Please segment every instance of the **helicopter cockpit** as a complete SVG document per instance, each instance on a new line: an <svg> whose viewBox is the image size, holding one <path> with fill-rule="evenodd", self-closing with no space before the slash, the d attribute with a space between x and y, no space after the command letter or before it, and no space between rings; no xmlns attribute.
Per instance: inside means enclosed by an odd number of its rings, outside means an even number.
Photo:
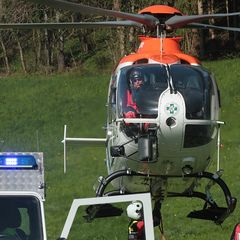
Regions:
<svg viewBox="0 0 240 240"><path fill-rule="evenodd" d="M125 116L127 111L136 111L136 117L141 117L156 118L158 114L158 105L159 97L163 91L168 88L167 73L165 67L162 65L157 65L149 66L139 66L127 68L122 71L120 76L118 88L119 90L117 95L118 101L118 111L121 116ZM135 84L138 81L142 82L139 86Z"/></svg>
<svg viewBox="0 0 240 240"><path fill-rule="evenodd" d="M158 114L159 100L162 93L167 90L170 90L171 94L180 93L184 99L186 110L186 119L211 120L211 104L212 96L214 93L213 83L208 71L198 66L185 65L181 64L170 65L150 64L145 65L135 65L123 68L121 71L118 83L117 100L118 118L127 117L126 112L131 111L136 113L133 115L129 115L139 118L157 118ZM133 81L141 81L138 87L134 87Z"/></svg>

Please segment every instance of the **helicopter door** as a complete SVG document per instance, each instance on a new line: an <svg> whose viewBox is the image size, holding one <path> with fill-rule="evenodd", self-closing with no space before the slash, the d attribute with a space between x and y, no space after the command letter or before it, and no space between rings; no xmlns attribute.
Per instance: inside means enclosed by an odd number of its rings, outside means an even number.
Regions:
<svg viewBox="0 0 240 240"><path fill-rule="evenodd" d="M160 96L159 103L158 111L159 119L159 145L160 153L168 153L174 154L174 152L178 153L181 149L183 138L183 134L184 118L186 110L185 109L185 105L184 100L182 96L179 92L175 93L171 93L170 89L168 89Z"/></svg>

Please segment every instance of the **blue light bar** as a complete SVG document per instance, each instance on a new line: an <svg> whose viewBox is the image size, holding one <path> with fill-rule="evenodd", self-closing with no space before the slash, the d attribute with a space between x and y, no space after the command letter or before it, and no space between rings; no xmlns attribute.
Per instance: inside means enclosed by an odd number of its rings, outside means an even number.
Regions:
<svg viewBox="0 0 240 240"><path fill-rule="evenodd" d="M35 157L31 155L1 155L0 158L0 169L37 169L38 167Z"/></svg>

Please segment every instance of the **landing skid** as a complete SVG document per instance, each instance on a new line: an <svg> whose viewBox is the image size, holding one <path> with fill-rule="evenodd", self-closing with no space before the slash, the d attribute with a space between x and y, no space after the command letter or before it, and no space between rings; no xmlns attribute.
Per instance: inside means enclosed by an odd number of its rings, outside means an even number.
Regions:
<svg viewBox="0 0 240 240"><path fill-rule="evenodd" d="M204 205L202 209L198 211L194 211L188 214L188 217L207 220L211 220L217 224L221 224L234 210L236 206L237 200L236 198L232 197L230 191L225 182L221 179L219 175L207 172L201 172L201 173L185 175L183 176L168 176L168 178L189 178L204 179L202 178L208 179L212 182L207 185L209 185L206 193L198 192L194 191L190 191L182 193L173 193L169 192L167 197L181 197L194 198L198 198L204 201ZM166 178L166 176L156 175L148 175L141 173L132 171L128 169L129 170L122 170L115 172L111 174L105 178L102 178L97 189L96 194L97 197L116 195L127 194L126 192L116 191L105 193L105 190L109 183L118 178L126 176L152 177ZM226 203L226 207L219 207L216 202L212 198L210 193L210 189L213 184L217 184L222 190L224 194Z"/></svg>

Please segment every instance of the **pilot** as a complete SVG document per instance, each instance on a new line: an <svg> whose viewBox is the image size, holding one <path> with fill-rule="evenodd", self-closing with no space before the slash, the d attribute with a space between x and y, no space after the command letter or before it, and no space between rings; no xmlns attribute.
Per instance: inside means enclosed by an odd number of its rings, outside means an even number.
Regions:
<svg viewBox="0 0 240 240"><path fill-rule="evenodd" d="M139 70L134 69L130 74L129 77L129 85L130 89L127 92L127 108L124 114L124 117L127 118L136 118L136 116L138 113L138 108L136 103L134 94L136 94L136 92L140 90L144 83L144 80L142 72Z"/></svg>
<svg viewBox="0 0 240 240"><path fill-rule="evenodd" d="M130 222L128 228L128 240L145 240L144 222L143 219L143 206L141 202L137 201L133 202L127 207L127 214L130 219Z"/></svg>
<svg viewBox="0 0 240 240"><path fill-rule="evenodd" d="M130 80L130 85L131 89L138 90L140 89L144 82L143 74L139 71L141 70L133 70L130 75L129 82Z"/></svg>

